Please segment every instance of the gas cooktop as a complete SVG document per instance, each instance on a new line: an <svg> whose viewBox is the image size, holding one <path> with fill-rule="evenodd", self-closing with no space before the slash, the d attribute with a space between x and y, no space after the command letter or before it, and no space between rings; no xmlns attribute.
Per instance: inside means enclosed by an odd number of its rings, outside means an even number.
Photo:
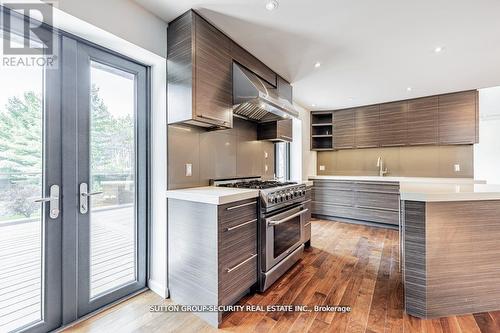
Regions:
<svg viewBox="0 0 500 333"><path fill-rule="evenodd" d="M262 180L251 180L249 181L243 181L227 183L220 184L217 186L224 187L238 188L261 189L267 189L298 184L295 182L283 182L271 180L264 181Z"/></svg>

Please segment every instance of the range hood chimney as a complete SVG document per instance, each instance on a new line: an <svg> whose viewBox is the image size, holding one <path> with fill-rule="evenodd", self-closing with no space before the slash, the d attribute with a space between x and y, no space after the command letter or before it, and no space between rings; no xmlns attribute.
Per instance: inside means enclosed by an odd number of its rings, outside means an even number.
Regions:
<svg viewBox="0 0 500 333"><path fill-rule="evenodd" d="M279 97L277 89L259 78L258 76L240 65L233 63L233 114L240 117L259 123L289 119L293 117L298 118L299 114L290 102L283 98Z"/></svg>

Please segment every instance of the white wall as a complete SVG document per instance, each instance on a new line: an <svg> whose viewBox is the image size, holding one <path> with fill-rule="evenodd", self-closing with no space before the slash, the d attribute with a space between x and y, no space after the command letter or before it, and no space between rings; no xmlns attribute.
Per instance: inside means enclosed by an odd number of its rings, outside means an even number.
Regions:
<svg viewBox="0 0 500 333"><path fill-rule="evenodd" d="M493 87L479 90L479 143L474 146L474 179L485 180L491 184L500 184L500 87Z"/></svg>
<svg viewBox="0 0 500 333"><path fill-rule="evenodd" d="M316 163L317 161L316 152L310 150L310 111L306 109L301 107L297 107L300 113L300 117L302 125L301 131L302 137L302 179L307 180L309 176L316 175Z"/></svg>
<svg viewBox="0 0 500 333"><path fill-rule="evenodd" d="M166 57L167 43L167 23L162 20L133 1L129 0L57 0L56 7L65 12L84 21L104 30L158 55Z"/></svg>

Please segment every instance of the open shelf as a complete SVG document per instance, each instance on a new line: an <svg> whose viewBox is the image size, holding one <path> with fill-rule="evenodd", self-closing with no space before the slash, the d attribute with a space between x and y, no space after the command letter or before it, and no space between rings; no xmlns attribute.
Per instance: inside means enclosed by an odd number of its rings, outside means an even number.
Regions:
<svg viewBox="0 0 500 333"><path fill-rule="evenodd" d="M324 111L320 111L316 112L311 112L311 150L315 150L319 151L324 150L329 150L333 149L333 116L332 112Z"/></svg>

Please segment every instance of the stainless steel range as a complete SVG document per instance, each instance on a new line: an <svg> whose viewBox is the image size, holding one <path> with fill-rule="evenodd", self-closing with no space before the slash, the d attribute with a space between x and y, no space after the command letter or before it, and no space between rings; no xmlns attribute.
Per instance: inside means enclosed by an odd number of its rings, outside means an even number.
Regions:
<svg viewBox="0 0 500 333"><path fill-rule="evenodd" d="M304 215L308 210L305 206L306 185L293 182L266 181L256 178L244 178L212 181L214 186L258 189L260 193L258 235L260 279L259 287L261 291L265 291L298 260L301 258L304 248L302 241L302 236L304 221Z"/></svg>

